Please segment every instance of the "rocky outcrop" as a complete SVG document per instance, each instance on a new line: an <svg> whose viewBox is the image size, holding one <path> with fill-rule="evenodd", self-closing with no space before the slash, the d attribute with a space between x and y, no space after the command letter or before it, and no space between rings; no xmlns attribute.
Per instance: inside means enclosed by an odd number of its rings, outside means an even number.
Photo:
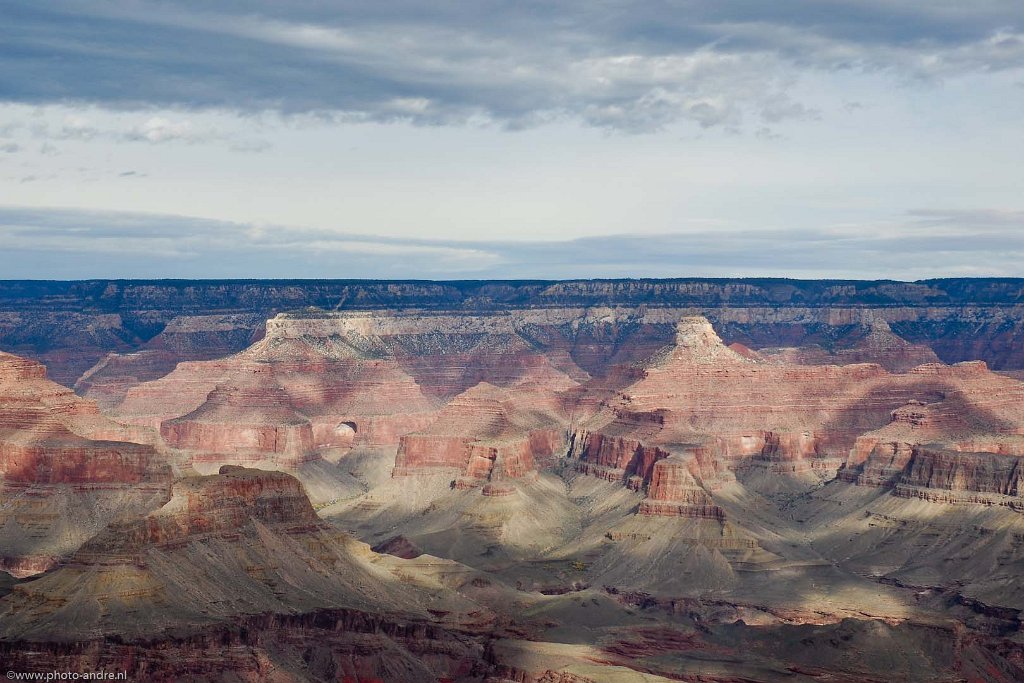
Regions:
<svg viewBox="0 0 1024 683"><path fill-rule="evenodd" d="M643 514L691 514L697 517L718 515L706 493L732 478L731 473L758 467L779 474L819 471L824 477L840 469L842 480L895 488L915 461L916 446L937 441L962 452L988 450L1004 454L1024 454L1024 383L990 372L983 363L964 363L953 366L930 362L898 375L873 364L814 366L788 364L754 354L742 354L724 345L709 322L702 318L684 318L677 327L676 342L644 363L640 378L611 395L576 432L568 455L577 470L649 492L640 509ZM659 481L668 476L686 483L675 504L664 501ZM917 484L905 483L900 490L910 491Z"/></svg>
<svg viewBox="0 0 1024 683"><path fill-rule="evenodd" d="M291 408L289 394L276 382L271 366L253 364L250 368L240 368L230 384L222 384L212 391L202 405L186 415L162 422L160 430L164 441L173 448L190 451L194 462L218 462L228 460L238 462L274 461L285 467L296 467L304 462L315 459L313 427L310 420Z"/></svg>
<svg viewBox="0 0 1024 683"><path fill-rule="evenodd" d="M437 401L424 395L414 380L392 360L360 352L336 337L316 338L294 336L270 323L268 336L242 353L215 361L182 363L166 377L129 389L123 402L111 414L128 424L157 425L169 446L190 452L198 461L248 463L268 461L290 469L319 458L322 449L348 449L357 445L373 447L396 444L402 434L426 425L436 416Z"/></svg>
<svg viewBox="0 0 1024 683"><path fill-rule="evenodd" d="M192 680L253 672L250 656L268 662L292 649L312 676L331 671L392 681L443 679L479 659L481 648L472 634L490 626L489 613L437 585L428 593L402 561L383 557L319 520L297 480L287 474L226 466L216 475L186 478L174 484L173 498L164 506L141 519L115 524L86 544L60 569L32 582L15 586L0 602L0 648L8 664L29 671L104 661L114 669L135 671L142 675L187 675ZM323 652L311 661L307 653L318 646Z"/></svg>
<svg viewBox="0 0 1024 683"><path fill-rule="evenodd" d="M648 496L640 505L638 514L652 516L669 516L724 521L725 514L721 507L714 504L710 496L699 484L690 472L690 458L686 458L679 454L674 454L666 458L659 460L654 464L648 491Z"/></svg>
<svg viewBox="0 0 1024 683"><path fill-rule="evenodd" d="M483 491L485 495L500 496L512 493L512 489L500 486L499 481L536 475L539 467L550 462L564 450L566 421L560 414L560 404L548 388L533 384L506 390L487 383L481 383L452 400L439 414L437 420L425 429L401 437L393 475L397 477L450 470L456 477L455 485L460 488L471 488L491 482Z"/></svg>
<svg viewBox="0 0 1024 683"><path fill-rule="evenodd" d="M47 379L45 368L39 363L0 352L0 502L0 569L22 576L46 570L111 520L126 514L139 514L167 500L172 475L170 466L147 444L127 440L152 441L152 436L121 426L100 415L95 405Z"/></svg>
<svg viewBox="0 0 1024 683"><path fill-rule="evenodd" d="M922 498L939 502L974 502L988 504L995 502L1024 511L1024 457L987 453L970 453L937 447L920 446L915 449L895 485L893 493L898 496Z"/></svg>
<svg viewBox="0 0 1024 683"><path fill-rule="evenodd" d="M935 365L924 365L911 372L910 376L935 378L943 377L949 380L940 400L930 402L912 401L892 411L889 424L864 434L857 439L839 476L842 480L862 485L892 488L896 494L945 502L965 501L973 498L980 502L989 495L1016 497L1016 466L1024 452L1024 382L991 373L981 364L962 364L953 368ZM1017 505L1013 500L999 500L1002 504Z"/></svg>
<svg viewBox="0 0 1024 683"><path fill-rule="evenodd" d="M298 480L284 473L225 466L216 475L184 478L175 483L169 503L139 519L116 523L83 545L60 569L30 583L17 585L0 603L0 640L87 641L113 634L128 638L153 637L169 630L180 632L196 631L209 624L261 613L291 614L322 609L348 609L370 614L401 613L412 619L431 620L423 605L432 602L446 614L475 611L469 603L454 596L431 601L412 583L399 581L382 557L318 519ZM102 607L93 609L98 598Z"/></svg>
<svg viewBox="0 0 1024 683"><path fill-rule="evenodd" d="M876 363L892 372L904 372L924 364L941 362L935 352L928 345L911 343L895 334L889 324L883 318L875 318L869 322L855 327L826 348L818 344L794 348L760 349L763 357L789 363L812 365L843 365L861 363Z"/></svg>

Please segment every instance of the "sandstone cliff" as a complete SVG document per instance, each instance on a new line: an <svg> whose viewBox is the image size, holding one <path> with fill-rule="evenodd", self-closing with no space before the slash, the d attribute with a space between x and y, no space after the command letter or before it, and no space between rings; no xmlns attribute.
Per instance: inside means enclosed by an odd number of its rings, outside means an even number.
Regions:
<svg viewBox="0 0 1024 683"><path fill-rule="evenodd" d="M122 426L100 415L96 406L46 378L45 368L39 363L0 352L0 549L0 568L17 575L33 574L47 569L113 519L123 515L140 514L166 500L171 482L171 467L144 441L152 441L152 435Z"/></svg>

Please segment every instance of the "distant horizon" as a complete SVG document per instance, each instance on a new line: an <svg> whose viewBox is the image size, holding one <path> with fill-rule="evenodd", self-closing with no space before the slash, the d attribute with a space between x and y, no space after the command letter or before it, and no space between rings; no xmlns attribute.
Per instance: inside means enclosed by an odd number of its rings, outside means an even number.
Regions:
<svg viewBox="0 0 1024 683"><path fill-rule="evenodd" d="M614 277L568 278L394 278L310 277L303 278L291 277L196 277L192 278L170 277L127 277L47 278L0 278L0 283L85 283L89 282L128 283L187 283L198 282L221 283L257 283L261 282L306 283L328 282L339 283L393 283L412 284L423 283L466 284L479 283L536 284L582 282L681 282L694 281L723 282L746 281L781 282L803 282L807 283L824 282L863 284L883 283L912 284L951 281L975 281L1024 282L1024 276L948 276L905 280L890 278L844 278L824 277L810 278L763 276L735 276Z"/></svg>

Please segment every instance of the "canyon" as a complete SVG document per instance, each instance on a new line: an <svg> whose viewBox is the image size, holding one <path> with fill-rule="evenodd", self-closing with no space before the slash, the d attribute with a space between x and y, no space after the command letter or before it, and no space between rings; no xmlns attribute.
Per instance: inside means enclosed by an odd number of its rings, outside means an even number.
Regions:
<svg viewBox="0 0 1024 683"><path fill-rule="evenodd" d="M0 283L0 635L0 657L17 671L120 669L145 680L546 681L1024 681L1024 496L1024 335L1024 281L1006 279L899 282L716 280L449 283L326 281Z"/></svg>

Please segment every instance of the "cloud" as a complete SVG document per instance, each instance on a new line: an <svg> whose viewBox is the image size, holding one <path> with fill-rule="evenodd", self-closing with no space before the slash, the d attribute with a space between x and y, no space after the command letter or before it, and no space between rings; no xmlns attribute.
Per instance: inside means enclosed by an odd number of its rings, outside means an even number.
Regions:
<svg viewBox="0 0 1024 683"><path fill-rule="evenodd" d="M175 140L194 141L201 140L203 136L194 131L190 121L172 121L162 117L152 117L125 133L124 137L129 140L137 140L158 143Z"/></svg>
<svg viewBox="0 0 1024 683"><path fill-rule="evenodd" d="M0 50L0 89L7 101L33 104L82 103L112 108L221 109L247 113L315 114L345 121L408 121L426 125L492 122L514 129L565 118L616 130L649 131L683 120L700 127L734 128L753 118L770 123L818 116L812 105L792 99L793 85L806 73L856 70L889 74L898 81L930 80L1020 70L1024 64L1024 29L1017 0L987 0L969 3L867 0L765 2L696 0L680 4L578 0L544 4L503 1L478 3L238 2L73 0L11 0L4 9L7 38ZM135 131L144 140L182 139L191 134L174 121ZM88 128L68 126L67 135L88 135Z"/></svg>
<svg viewBox="0 0 1024 683"><path fill-rule="evenodd" d="M188 116L188 112L169 110L158 115L145 111L128 111L87 106L75 107L65 103L33 107L9 102L0 104L0 120L7 119L0 129L0 139L19 140L24 143L31 139L43 141L38 149L40 156L52 155L60 152L54 143L70 142L107 144L112 143L142 143L151 145L217 143L235 151L260 152L270 148L270 143L257 137L247 130L222 130L220 126L206 122L197 124Z"/></svg>
<svg viewBox="0 0 1024 683"><path fill-rule="evenodd" d="M0 267L8 278L67 279L102 277L148 278L231 277L261 278L334 277L379 278L516 278L758 276L908 280L956 276L1024 276L1024 212L980 211L914 211L889 223L833 226L823 229L761 230L724 229L713 224L670 235L617 235L548 242L467 241L382 238L302 228L246 224L182 216L0 206Z"/></svg>

